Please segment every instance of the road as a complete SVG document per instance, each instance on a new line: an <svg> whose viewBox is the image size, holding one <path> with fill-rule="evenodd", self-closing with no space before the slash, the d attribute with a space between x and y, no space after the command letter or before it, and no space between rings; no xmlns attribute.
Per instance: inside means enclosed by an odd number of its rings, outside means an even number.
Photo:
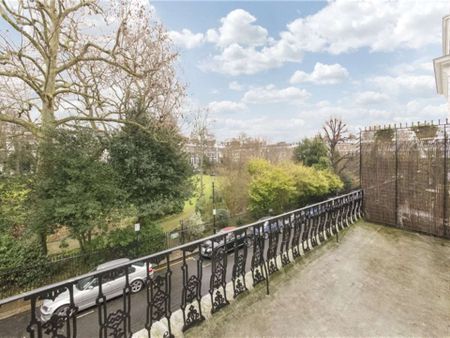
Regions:
<svg viewBox="0 0 450 338"><path fill-rule="evenodd" d="M29 337L26 328L30 319L30 313L26 312L5 319L0 322L0 338L25 337ZM96 307L80 312L77 316L77 337L97 337L99 333L98 330L98 313ZM131 326L133 333L145 327L147 306L146 299L146 292L142 291L138 293L131 295ZM172 312L179 309L182 301L183 276L181 268L183 262L178 262L171 265L172 274L171 285L171 308ZM211 260L204 258L203 265L203 269L202 288L201 292L202 296L208 294L210 277L211 277ZM123 307L123 298L119 297L108 302L107 308L109 314ZM228 253L226 280L227 282L231 281L233 264L234 264L234 252ZM196 259L192 258L187 258L189 273L193 274L196 270ZM250 267L253 247L249 247L248 251L246 267L246 271L250 271ZM165 268L160 271L154 273L165 274ZM226 295L230 298L234 295Z"/></svg>

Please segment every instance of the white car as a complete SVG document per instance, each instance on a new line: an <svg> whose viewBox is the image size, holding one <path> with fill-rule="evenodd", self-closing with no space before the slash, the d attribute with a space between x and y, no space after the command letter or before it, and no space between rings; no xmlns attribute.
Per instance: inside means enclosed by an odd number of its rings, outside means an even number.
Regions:
<svg viewBox="0 0 450 338"><path fill-rule="evenodd" d="M98 294L98 277L88 277L77 282L74 286L73 291L74 305L78 307L78 312L95 305ZM53 300L49 299L45 299L40 309L41 316L40 316L42 323L50 320L53 315L64 315L70 305L70 298L69 289L60 294ZM126 280L123 268L121 271L113 270L111 274L102 276L102 291L106 298L109 299L122 295ZM147 278L146 263L144 262L133 263L129 268L129 283L132 293L136 293L143 289ZM127 257L107 262L98 266L94 271L99 271L126 263L130 261ZM154 273L153 266L150 263L148 274L151 279Z"/></svg>

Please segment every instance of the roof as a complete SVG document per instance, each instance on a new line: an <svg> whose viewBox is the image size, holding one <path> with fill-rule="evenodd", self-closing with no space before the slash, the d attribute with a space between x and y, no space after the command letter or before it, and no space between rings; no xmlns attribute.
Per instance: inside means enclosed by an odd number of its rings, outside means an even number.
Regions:
<svg viewBox="0 0 450 338"><path fill-rule="evenodd" d="M130 259L126 258L120 258L122 259L118 259L106 262L98 266L97 265L96 271L105 269L118 265L123 264L130 261Z"/></svg>
<svg viewBox="0 0 450 338"><path fill-rule="evenodd" d="M220 230L223 232L230 231L236 229L236 227L234 226L231 226L223 228Z"/></svg>

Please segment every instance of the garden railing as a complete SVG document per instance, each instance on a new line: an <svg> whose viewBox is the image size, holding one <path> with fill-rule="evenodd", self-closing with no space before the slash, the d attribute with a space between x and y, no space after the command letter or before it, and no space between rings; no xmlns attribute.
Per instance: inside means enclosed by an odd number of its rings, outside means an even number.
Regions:
<svg viewBox="0 0 450 338"><path fill-rule="evenodd" d="M95 306L97 310L96 334L100 337L130 337L134 329L147 329L149 336L153 325L158 321L162 321L166 328L165 337L173 337L171 318L174 310L181 309L182 315L182 332L202 322L205 318L201 302L202 296L209 294L211 313L215 313L229 304L230 297L237 298L248 290L248 279L255 286L262 283L269 294L270 288L270 276L333 236L362 216L362 190L356 190L349 193L263 220L239 227L229 232L220 233L191 242L154 254L139 258L111 268L89 273L1 300L0 306L17 301L26 301L29 306L29 321L25 329L30 337L74 337L81 336L77 318L78 309L74 299L74 292L78 282L87 278L98 278ZM132 291L129 280L130 267L137 264L146 264L147 277L140 301L145 303L145 323L137 328L132 316L133 301L138 298L131 297ZM113 274L121 274L125 279L122 295L123 302L119 309L110 309L102 285ZM54 314L49 320L43 321L39 314L39 305L43 299L54 299L63 292L68 292L68 303L64 310ZM158 266L158 271L151 279L149 269L150 265ZM209 243L210 253L204 257L205 243ZM227 281L232 283L232 294L227 294ZM179 276L178 281L182 284L177 286L172 283L175 275ZM206 259L211 259L210 265L205 263Z"/></svg>

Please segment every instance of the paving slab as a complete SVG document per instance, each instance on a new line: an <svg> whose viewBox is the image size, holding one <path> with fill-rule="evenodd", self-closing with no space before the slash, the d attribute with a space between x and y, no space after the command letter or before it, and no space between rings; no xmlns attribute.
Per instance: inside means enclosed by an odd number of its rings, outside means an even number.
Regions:
<svg viewBox="0 0 450 338"><path fill-rule="evenodd" d="M338 243L333 239L271 277L270 295L266 296L264 286L259 286L216 314L199 326L188 331L185 337L366 337L370 336L397 337L450 337L450 241L379 225L359 222L340 234Z"/></svg>

